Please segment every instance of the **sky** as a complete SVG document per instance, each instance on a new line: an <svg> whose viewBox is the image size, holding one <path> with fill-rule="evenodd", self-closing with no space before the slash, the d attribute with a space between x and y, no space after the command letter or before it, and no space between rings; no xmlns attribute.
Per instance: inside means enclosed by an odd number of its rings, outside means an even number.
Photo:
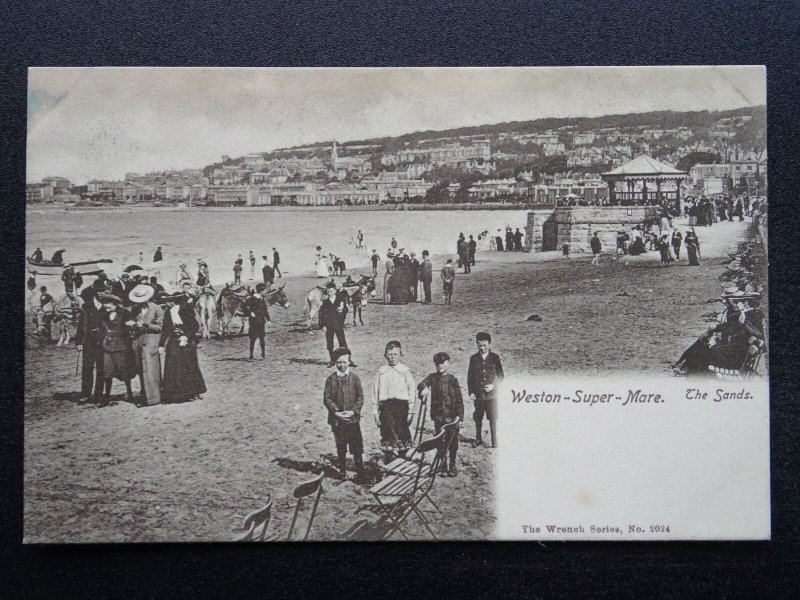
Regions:
<svg viewBox="0 0 800 600"><path fill-rule="evenodd" d="M233 156L334 139L344 141L466 126L553 117L587 117L659 110L722 110L766 104L766 70L761 66L738 67L414 68L264 68L260 69L212 68L33 68L29 69L27 141L27 182L36 182L47 176L63 176L80 185L91 179L122 179L126 173L200 167L219 161L223 154Z"/></svg>

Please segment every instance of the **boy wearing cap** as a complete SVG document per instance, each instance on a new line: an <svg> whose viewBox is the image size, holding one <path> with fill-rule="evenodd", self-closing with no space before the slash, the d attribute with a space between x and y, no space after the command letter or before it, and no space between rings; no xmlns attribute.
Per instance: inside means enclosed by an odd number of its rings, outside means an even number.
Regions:
<svg viewBox="0 0 800 600"><path fill-rule="evenodd" d="M459 423L459 429L464 416L463 398L460 386L456 378L448 372L450 356L445 352L439 352L434 355L433 360L436 370L424 378L417 387L424 401L429 401L430 415L435 427L435 434L439 434L443 426L457 419ZM456 458L458 446L458 436L455 434L449 448L449 466L446 475L452 477L457 476Z"/></svg>
<svg viewBox="0 0 800 600"><path fill-rule="evenodd" d="M265 358L265 324L271 322L266 301L262 296L267 286L263 283L256 284L256 292L248 298L245 304L247 313L249 318L249 360L253 360L253 354L256 340L258 340L261 350L261 359Z"/></svg>
<svg viewBox="0 0 800 600"><path fill-rule="evenodd" d="M360 416L364 398L362 386L359 377L348 368L351 361L350 350L340 347L333 351L332 355L337 370L326 379L323 396L323 403L328 411L328 424L331 426L335 441L341 479L346 479L346 457L348 446L353 457L356 471L356 480L363 479L363 444L360 426Z"/></svg>

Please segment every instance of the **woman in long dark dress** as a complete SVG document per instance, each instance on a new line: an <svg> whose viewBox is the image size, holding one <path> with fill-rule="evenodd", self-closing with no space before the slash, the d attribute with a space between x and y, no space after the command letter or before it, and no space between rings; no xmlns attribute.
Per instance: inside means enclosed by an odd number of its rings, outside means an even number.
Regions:
<svg viewBox="0 0 800 600"><path fill-rule="evenodd" d="M160 345L165 348L165 357L162 398L162 402L182 402L195 399L207 391L197 358L196 337L199 327L195 314L196 297L192 288L188 284L184 288L184 295L179 302L166 311Z"/></svg>
<svg viewBox="0 0 800 600"><path fill-rule="evenodd" d="M689 262L689 266L699 266L699 240L693 229L686 232L686 236L684 239L684 244L686 248Z"/></svg>

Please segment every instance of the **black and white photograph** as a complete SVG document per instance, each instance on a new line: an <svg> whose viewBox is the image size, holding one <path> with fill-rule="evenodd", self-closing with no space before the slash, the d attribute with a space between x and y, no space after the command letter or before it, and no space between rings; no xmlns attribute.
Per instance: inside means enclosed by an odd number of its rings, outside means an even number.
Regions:
<svg viewBox="0 0 800 600"><path fill-rule="evenodd" d="M26 543L450 540L551 539L760 539L769 536L768 350L766 69L759 66L664 67L350 68L29 68L28 83L25 292L24 539ZM553 462L522 458L521 450L552 453L583 435L569 431L571 415L623 414L629 431L641 425L640 450L683 428L671 394L693 410L731 411L732 426L713 430L719 455L685 458L702 478L708 469L739 469L732 448L750 449L754 497L737 509L759 526L745 531L732 518L709 530L643 513L639 522L593 522L615 499L578 480L591 462L555 473L564 490L535 488L530 505L558 504L565 521L498 524L511 492L498 472L531 482ZM617 486L633 498L640 483L666 502L687 494L640 477ZM540 423L559 423L542 438L516 416L522 407ZM620 437L601 427L598 452L617 450ZM586 387L598 379L616 382L609 390ZM560 397L565 377L575 382L571 396ZM662 427L661 437L645 434L654 422ZM598 426L579 416L583 432ZM709 415L691 412L698 426ZM751 425L741 438L735 425Z"/></svg>

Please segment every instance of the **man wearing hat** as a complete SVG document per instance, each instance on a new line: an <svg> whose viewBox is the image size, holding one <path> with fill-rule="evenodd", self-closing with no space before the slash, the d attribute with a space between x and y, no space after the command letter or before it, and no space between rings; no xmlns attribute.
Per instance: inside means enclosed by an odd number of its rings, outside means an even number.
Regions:
<svg viewBox="0 0 800 600"><path fill-rule="evenodd" d="M161 376L160 359L158 350L163 324L163 311L161 307L151 301L155 293L155 289L149 285L140 284L131 290L128 297L133 306L132 317L126 324L134 333L133 348L139 377L141 394L138 404L151 406L161 402Z"/></svg>
<svg viewBox="0 0 800 600"><path fill-rule="evenodd" d="M364 398L362 385L358 376L350 371L351 358L349 349L341 347L331 352L331 357L335 364L337 370L326 379L323 396L323 403L328 411L328 422L334 435L341 478L346 479L346 457L348 446L353 457L356 471L356 480L363 479L363 444L360 426L360 416Z"/></svg>
<svg viewBox="0 0 800 600"><path fill-rule="evenodd" d="M347 292L339 293L335 285L327 287L326 292L326 296L322 300L319 312L319 325L326 331L326 343L329 354L330 360L327 366L330 368L335 365L333 352L334 348L333 341L335 334L339 346L346 348L347 346L344 329L345 318L348 310L347 305ZM354 363L350 366L356 366Z"/></svg>
<svg viewBox="0 0 800 600"><path fill-rule="evenodd" d="M262 295L266 289L266 284L262 283L257 283L255 293L246 300L245 306L249 321L249 360L253 360L253 354L256 340L258 340L261 348L261 357L265 359L265 327L266 323L271 323L266 300Z"/></svg>

